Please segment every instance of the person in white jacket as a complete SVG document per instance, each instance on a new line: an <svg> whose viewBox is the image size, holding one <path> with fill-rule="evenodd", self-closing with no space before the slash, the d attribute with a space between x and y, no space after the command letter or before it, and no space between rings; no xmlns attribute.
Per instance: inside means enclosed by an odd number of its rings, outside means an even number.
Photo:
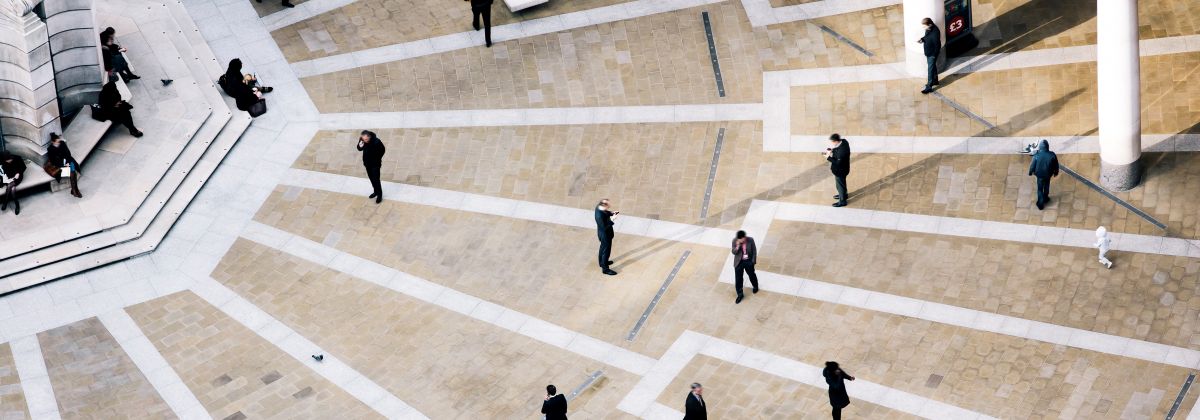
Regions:
<svg viewBox="0 0 1200 420"><path fill-rule="evenodd" d="M1111 243L1111 239L1109 238L1105 227L1101 226L1096 231L1097 242L1093 245L1098 248L1098 261L1111 270L1112 262L1104 256L1109 251Z"/></svg>

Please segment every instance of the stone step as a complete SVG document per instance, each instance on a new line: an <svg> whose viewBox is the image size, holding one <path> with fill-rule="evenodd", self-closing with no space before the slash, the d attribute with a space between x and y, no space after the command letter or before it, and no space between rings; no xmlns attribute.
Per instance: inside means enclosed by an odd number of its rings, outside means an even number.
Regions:
<svg viewBox="0 0 1200 420"><path fill-rule="evenodd" d="M232 100L223 96L209 79L216 61L205 43L199 49L185 36L187 32L177 20L182 15L188 25L192 23L185 13L181 15L170 12L171 4L159 4L163 12L171 16L172 22L162 35L177 49L205 94L205 98L218 112L214 119L201 128L202 133L160 182L147 200L147 205L139 209L127 223L81 240L87 251L68 255L48 264L41 264L0 279L0 293L6 293L141 254L155 249L159 243L251 122L249 115L235 110ZM181 10L183 6L174 2L175 7Z"/></svg>
<svg viewBox="0 0 1200 420"><path fill-rule="evenodd" d="M0 277L42 263L89 250L86 244L67 245L57 250L50 249L128 222L144 203L150 191L157 187L164 175L173 167L192 140L203 134L200 130L213 114L213 104L203 100L205 89L195 83L189 64L167 43L151 42L143 32L139 38L125 38L126 45L136 46L136 61L141 62L140 71L145 77L129 89L136 95L130 100L137 107L149 109L156 105L151 103L156 98L177 98L184 105L183 117L175 120L169 130L155 130L161 137L153 138L149 135L138 140L155 142L172 147L167 153L156 157L164 159L146 163L138 174L129 178L128 195L122 198L122 205L96 216L73 221L51 231L36 232L29 235L30 240L15 238L0 245L0 254L7 257L0 260ZM166 88L157 84L157 78L173 78L177 81ZM229 112L223 100L215 103L225 110L225 115ZM83 164L83 174L89 176L86 160ZM94 177L103 174L89 174ZM142 12L134 9L131 13ZM171 20L170 15L162 16ZM155 134L144 128L149 134Z"/></svg>

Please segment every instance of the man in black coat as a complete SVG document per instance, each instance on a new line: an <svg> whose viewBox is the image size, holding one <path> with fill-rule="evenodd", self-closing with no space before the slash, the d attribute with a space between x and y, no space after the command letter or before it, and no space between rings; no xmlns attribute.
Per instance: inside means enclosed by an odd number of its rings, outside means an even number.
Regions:
<svg viewBox="0 0 1200 420"><path fill-rule="evenodd" d="M823 375L829 387L828 392L832 409L832 416L833 420L841 420L841 410L848 406L850 402L845 386L844 380L854 381L855 378L841 370L837 362L827 361L825 369L823 371Z"/></svg>
<svg viewBox="0 0 1200 420"><path fill-rule="evenodd" d="M1047 140L1043 139L1040 143L1037 151L1033 156L1029 171L1029 176L1036 176L1037 180L1037 200L1036 204L1040 211L1044 209L1044 205L1049 199L1049 186L1051 178L1057 176L1059 172L1059 163L1056 154L1049 150L1049 144Z"/></svg>
<svg viewBox="0 0 1200 420"><path fill-rule="evenodd" d="M480 18L482 15L485 34L486 45L489 49L492 45L490 33L491 26L490 21L490 11L493 0L463 0L466 1L470 1L473 15L473 26L476 31L480 30Z"/></svg>
<svg viewBox="0 0 1200 420"><path fill-rule="evenodd" d="M732 245L732 253L735 259L735 288L737 295L735 304L740 303L744 299L743 288L743 273L748 274L752 285L752 292L757 293L759 288L754 268L756 261L756 247L753 238L747 236L745 231L738 231Z"/></svg>
<svg viewBox="0 0 1200 420"><path fill-rule="evenodd" d="M694 382L691 386L691 392L688 393L685 402L685 416L683 420L707 420L707 416L706 405L702 397L702 385Z"/></svg>
<svg viewBox="0 0 1200 420"><path fill-rule="evenodd" d="M547 393L541 411L545 416L545 420L566 420L569 418L566 415L568 408L568 404L564 395L558 394L554 385L549 385L546 387Z"/></svg>
<svg viewBox="0 0 1200 420"><path fill-rule="evenodd" d="M851 152L848 142L835 133L830 136L830 146L825 153L825 156L831 164L831 171L835 178L836 189L838 193L834 198L839 200L833 204L833 207L842 207L847 205L847 195L846 178L850 171L850 160Z"/></svg>
<svg viewBox="0 0 1200 420"><path fill-rule="evenodd" d="M598 238L600 242L598 261L603 273L607 275L615 275L618 273L608 268L613 263L610 259L612 241L615 234L613 227L614 223L611 218L620 213L610 211L608 199L602 199L598 204L594 212L594 216L597 226Z"/></svg>
<svg viewBox="0 0 1200 420"><path fill-rule="evenodd" d="M363 163L373 188L373 192L368 198L375 198L377 204L381 202L383 197L380 179L380 170L383 157L385 153L385 147L381 141L374 132L367 130L363 130L360 135L359 141L357 145L357 150L361 151Z"/></svg>
<svg viewBox="0 0 1200 420"><path fill-rule="evenodd" d="M938 78L938 72L936 62L941 50L940 30L930 18L924 18L922 23L925 28L925 34L917 42L923 44L924 54L927 60L927 83L921 93L927 94L933 91L933 86L939 85Z"/></svg>

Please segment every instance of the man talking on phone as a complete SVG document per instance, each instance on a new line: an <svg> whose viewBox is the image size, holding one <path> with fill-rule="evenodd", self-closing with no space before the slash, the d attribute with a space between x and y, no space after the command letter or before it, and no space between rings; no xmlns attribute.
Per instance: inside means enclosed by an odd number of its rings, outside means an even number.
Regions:
<svg viewBox="0 0 1200 420"><path fill-rule="evenodd" d="M356 150L362 151L362 160L373 189L373 193L368 197L375 199L377 204L381 203L383 197L380 179L380 170L383 157L385 153L385 148L382 142L373 131L363 130L360 135Z"/></svg>
<svg viewBox="0 0 1200 420"><path fill-rule="evenodd" d="M603 273L607 275L615 275L618 273L608 268L613 263L610 258L613 237L615 233L613 227L614 223L611 218L620 213L611 211L608 199L602 199L598 204L594 213L597 226L598 237L600 242L598 260Z"/></svg>

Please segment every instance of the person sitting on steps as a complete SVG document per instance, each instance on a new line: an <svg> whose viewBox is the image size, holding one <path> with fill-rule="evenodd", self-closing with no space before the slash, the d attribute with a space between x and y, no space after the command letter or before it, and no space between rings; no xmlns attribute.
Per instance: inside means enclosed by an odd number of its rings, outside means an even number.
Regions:
<svg viewBox="0 0 1200 420"><path fill-rule="evenodd" d="M242 63L240 59L235 58L230 61L226 72L222 77L221 85L227 94L235 99L238 109L246 111L261 98L263 94L273 91L273 87L259 86L258 81L252 74L242 74Z"/></svg>
<svg viewBox="0 0 1200 420"><path fill-rule="evenodd" d="M78 163L73 157L64 139L56 133L50 133L51 143L47 148L47 164L59 168L59 170L51 172L56 182L60 181L61 173L64 169L68 171L71 189L71 195L82 199L82 195L78 187Z"/></svg>
<svg viewBox="0 0 1200 420"><path fill-rule="evenodd" d="M134 107L123 99L116 86L116 80L111 80L103 86L99 95L99 104L102 118L125 125L129 130L130 134L139 138L143 136L143 132L137 129L133 122L131 111Z"/></svg>

